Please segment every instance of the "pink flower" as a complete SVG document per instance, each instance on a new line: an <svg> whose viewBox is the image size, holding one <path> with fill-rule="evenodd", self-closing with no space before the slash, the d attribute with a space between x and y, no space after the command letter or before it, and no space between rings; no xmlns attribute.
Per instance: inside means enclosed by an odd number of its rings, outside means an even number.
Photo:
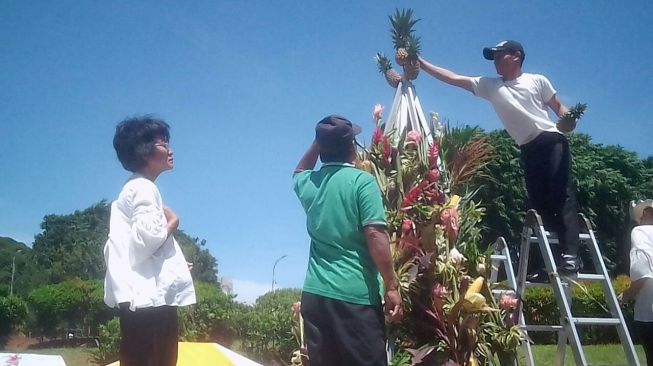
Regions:
<svg viewBox="0 0 653 366"><path fill-rule="evenodd" d="M457 238L459 228L459 218L458 211L454 208L447 208L442 211L440 215L440 220L446 231L450 240L454 242Z"/></svg>
<svg viewBox="0 0 653 366"><path fill-rule="evenodd" d="M506 294L501 297L500 301L500 305L501 309L508 311L510 311L516 309L518 304L518 299L511 295L507 294Z"/></svg>
<svg viewBox="0 0 653 366"><path fill-rule="evenodd" d="M418 131L411 131L407 133L406 139L406 143L413 143L417 145L419 145L421 142L422 138L422 134Z"/></svg>
<svg viewBox="0 0 653 366"><path fill-rule="evenodd" d="M432 291L432 296L435 298L443 298L447 297L450 293L448 289L444 286L439 283L437 283L433 286Z"/></svg>
<svg viewBox="0 0 653 366"><path fill-rule="evenodd" d="M301 309L301 302L296 302L292 304L292 308L293 316L297 317L300 315Z"/></svg>
<svg viewBox="0 0 653 366"><path fill-rule="evenodd" d="M413 226L413 222L409 219L405 219L402 224L402 234L405 235L406 235L412 230Z"/></svg>
<svg viewBox="0 0 653 366"><path fill-rule="evenodd" d="M374 106L373 117L374 120L377 124L380 119L381 121L383 110L383 106L379 104L377 104Z"/></svg>

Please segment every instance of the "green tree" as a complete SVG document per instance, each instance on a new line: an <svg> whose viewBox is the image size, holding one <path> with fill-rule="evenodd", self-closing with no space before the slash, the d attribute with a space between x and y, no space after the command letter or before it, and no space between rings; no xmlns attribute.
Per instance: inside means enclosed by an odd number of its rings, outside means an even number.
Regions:
<svg viewBox="0 0 653 366"><path fill-rule="evenodd" d="M191 237L182 230L178 230L175 234L175 237L182 250L187 261L192 263L191 273L194 281L212 283L218 283L217 274L217 260L213 257L205 246L206 244L206 240L195 237Z"/></svg>
<svg viewBox="0 0 653 366"><path fill-rule="evenodd" d="M110 207L106 201L101 201L86 209L79 210L67 215L59 215L53 214L45 216L41 225L42 232L36 236L31 254L25 261L25 265L30 269L31 278L27 274L23 274L23 281L28 282L27 289L34 289L34 284L55 283L70 279L79 278L83 280L102 279L105 273L103 251L108 235ZM193 263L192 273L194 280L206 282L217 282L217 261L205 247L206 241L190 236L180 229L175 236L187 260Z"/></svg>
<svg viewBox="0 0 653 366"><path fill-rule="evenodd" d="M494 242L499 236L503 236L509 244L514 254L518 250L521 230L525 215L525 209L527 205L526 192L523 178L524 173L520 163L520 151L506 131L502 130L488 133L488 142L493 148L492 160L485 166L482 174L475 179L473 184L479 188L479 192L475 197L486 209L486 213L483 219L484 232L483 241L488 244Z"/></svg>
<svg viewBox="0 0 653 366"><path fill-rule="evenodd" d="M67 215L60 215L52 214L45 216L41 225L42 232L36 235L33 246L33 254L37 266L48 275L48 283L57 283L67 279L78 278L85 280L103 278L105 269L102 254L102 249L108 236L108 225L109 207L104 200L84 210L79 210Z"/></svg>

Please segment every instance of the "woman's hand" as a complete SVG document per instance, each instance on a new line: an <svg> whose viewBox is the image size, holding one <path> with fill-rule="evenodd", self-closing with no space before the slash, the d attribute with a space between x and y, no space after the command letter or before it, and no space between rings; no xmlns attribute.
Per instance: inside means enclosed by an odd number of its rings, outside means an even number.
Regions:
<svg viewBox="0 0 653 366"><path fill-rule="evenodd" d="M166 206L163 208L165 216L167 220L167 227L168 235L173 234L177 231L179 224L179 219L177 215L170 208Z"/></svg>

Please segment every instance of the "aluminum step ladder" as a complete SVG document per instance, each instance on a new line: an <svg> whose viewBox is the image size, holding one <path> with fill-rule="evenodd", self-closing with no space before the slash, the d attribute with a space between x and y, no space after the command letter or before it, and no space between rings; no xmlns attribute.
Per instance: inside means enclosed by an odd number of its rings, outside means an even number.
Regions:
<svg viewBox="0 0 653 366"><path fill-rule="evenodd" d="M639 360L627 328L597 243L589 221L584 215L579 214L580 245L588 248L595 268L598 273L582 273L569 277L563 277L557 271L556 263L549 244L558 244L557 234L546 232L542 220L535 210L529 210L526 215L526 223L523 229L517 283L517 297L523 300L526 288L543 286L552 287L560 312L560 324L552 325L533 325L523 324L523 328L526 332L551 331L558 332L558 356L557 365L564 366L565 353L567 342L571 347L576 365L588 366L580 340L578 330L578 325L595 325L616 327L628 364L632 366L640 366ZM610 312L610 317L602 318L586 318L573 316L571 309L571 287L577 281L594 281L602 283L603 293ZM536 284L526 281L529 255L532 244L541 251L550 283ZM532 350L528 350L526 354L527 366L533 366ZM523 301L519 301L518 310L523 318Z"/></svg>
<svg viewBox="0 0 653 366"><path fill-rule="evenodd" d="M517 297L516 293L517 283L514 271L512 264L512 260L509 249L505 240L502 236L495 241L494 248L494 252L491 256L491 265L490 282L492 284L492 294L498 299L505 294L510 294ZM534 365L533 354L530 341L526 338L522 343L522 350L527 359L527 365ZM500 270L503 265L506 277L506 286L496 286L498 279ZM525 322L521 309L518 309L518 323L523 330ZM515 359L515 366L517 366L517 359Z"/></svg>

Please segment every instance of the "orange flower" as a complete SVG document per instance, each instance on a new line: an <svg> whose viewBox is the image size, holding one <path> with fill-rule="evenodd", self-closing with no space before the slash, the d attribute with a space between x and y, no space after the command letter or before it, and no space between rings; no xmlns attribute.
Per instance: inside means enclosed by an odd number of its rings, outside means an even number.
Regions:
<svg viewBox="0 0 653 366"><path fill-rule="evenodd" d="M301 302L296 302L292 304L292 308L293 316L298 317L299 317L301 310Z"/></svg>
<svg viewBox="0 0 653 366"><path fill-rule="evenodd" d="M453 208L448 208L441 211L440 220L446 231L451 241L456 241L459 229L459 217L457 209Z"/></svg>

